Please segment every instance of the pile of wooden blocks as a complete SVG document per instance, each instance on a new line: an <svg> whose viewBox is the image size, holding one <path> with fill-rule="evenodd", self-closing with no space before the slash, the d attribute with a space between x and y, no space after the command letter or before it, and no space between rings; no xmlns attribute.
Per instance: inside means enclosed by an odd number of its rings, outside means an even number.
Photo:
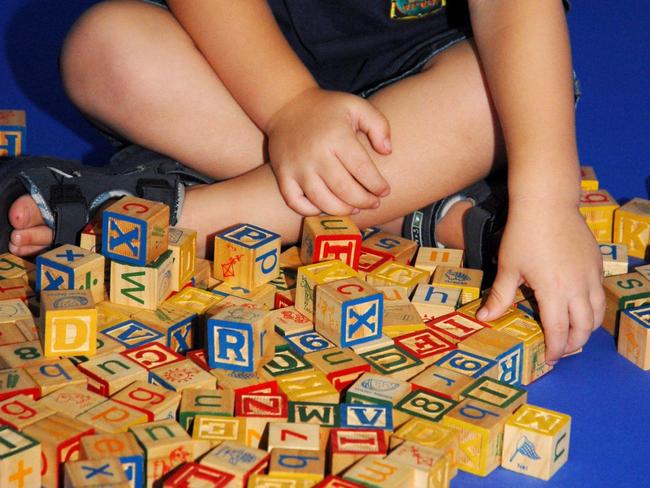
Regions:
<svg viewBox="0 0 650 488"><path fill-rule="evenodd" d="M65 245L38 256L34 264L6 253L0 259L0 487L139 487L238 486L267 487L448 486L459 469L483 477L500 467L547 480L568 460L571 417L528 403L525 387L552 369L544 363L545 347L534 299L522 291L504 318L485 324L474 317L481 303L481 272L463 267L463 251L420 247L405 239L376 229L358 230L348 217L306 217L301 245L281 251L279 235L254 225L240 224L215 235L213 262L196 257L196 232L168 226L169 209L161 204L127 196L106 209L81 235L79 246ZM629 309L631 319L644 318L639 309Z"/></svg>

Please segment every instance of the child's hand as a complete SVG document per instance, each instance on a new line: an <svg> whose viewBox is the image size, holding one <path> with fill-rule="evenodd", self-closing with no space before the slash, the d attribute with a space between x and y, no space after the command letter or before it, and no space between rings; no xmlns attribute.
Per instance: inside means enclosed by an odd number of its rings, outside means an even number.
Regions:
<svg viewBox="0 0 650 488"><path fill-rule="evenodd" d="M477 317L484 320L493 320L502 315L514 299L516 288L524 281L534 290L540 310L541 319L545 334L547 363L554 364L565 354L575 351L585 344L593 330L601 324L605 308L605 299L602 284L602 258L594 239L584 220L574 205L553 203L526 202L510 205L508 221L500 247L498 273L487 302Z"/></svg>
<svg viewBox="0 0 650 488"><path fill-rule="evenodd" d="M359 131L364 133L377 153L385 155L391 153L390 132L388 121L371 103L357 96L311 88L299 95L273 115L267 127L269 157L282 194L289 207L303 215L315 215L323 212L334 215L345 215L358 212L361 208L378 208L380 198L388 195L390 187L357 137Z"/></svg>

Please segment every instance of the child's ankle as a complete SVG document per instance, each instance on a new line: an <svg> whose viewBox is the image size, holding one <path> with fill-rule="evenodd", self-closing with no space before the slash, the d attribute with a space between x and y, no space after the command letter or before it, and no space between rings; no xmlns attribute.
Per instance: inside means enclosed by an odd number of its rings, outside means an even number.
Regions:
<svg viewBox="0 0 650 488"><path fill-rule="evenodd" d="M458 249L464 249L463 218L465 214L473 205L472 199L463 199L452 204L445 214L435 225L435 236L436 242L449 248Z"/></svg>

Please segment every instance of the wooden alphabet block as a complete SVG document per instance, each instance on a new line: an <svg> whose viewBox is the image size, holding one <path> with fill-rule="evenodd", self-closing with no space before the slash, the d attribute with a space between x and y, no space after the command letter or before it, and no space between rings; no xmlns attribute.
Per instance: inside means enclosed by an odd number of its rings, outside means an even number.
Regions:
<svg viewBox="0 0 650 488"><path fill-rule="evenodd" d="M163 334L165 346L176 352L186 352L194 347L194 337L193 330L197 322L198 318L197 314L177 306L168 301L161 304L156 310L144 310L133 315L134 319L154 329Z"/></svg>
<svg viewBox="0 0 650 488"><path fill-rule="evenodd" d="M567 415L531 405L524 405L506 422L503 439L503 453L501 466L510 470L545 480L549 480L568 460L570 439L571 417Z"/></svg>
<svg viewBox="0 0 650 488"><path fill-rule="evenodd" d="M375 371L386 376L401 380L408 380L423 370L427 366L422 361L395 345L393 345L360 354L361 357L370 364Z"/></svg>
<svg viewBox="0 0 650 488"><path fill-rule="evenodd" d="M340 427L340 422L339 418L340 414L339 405L334 403L302 402L290 402L288 406L288 421L294 423L307 423L320 425L324 427Z"/></svg>
<svg viewBox="0 0 650 488"><path fill-rule="evenodd" d="M130 426L145 423L149 421L150 413L130 405L123 404L112 399L108 399L101 403L92 407L76 417L79 420L93 426L96 432L110 434L126 432Z"/></svg>
<svg viewBox="0 0 650 488"><path fill-rule="evenodd" d="M137 347L124 350L120 354L147 370L151 370L155 368L184 360L184 357L171 349L158 342L150 342Z"/></svg>
<svg viewBox="0 0 650 488"><path fill-rule="evenodd" d="M278 276L281 239L279 235L256 226L248 224L239 224L215 236L213 277L230 285L253 289L267 283Z"/></svg>
<svg viewBox="0 0 650 488"><path fill-rule="evenodd" d="M359 259L359 264L357 270L360 276L364 278L370 273L371 273L384 264L391 261L395 261L394 256L383 252L379 252L372 249L368 249L361 246L361 249Z"/></svg>
<svg viewBox="0 0 650 488"><path fill-rule="evenodd" d="M605 189L600 189L595 191L581 191L579 211L585 219L596 240L604 243L613 242L612 235L614 220L614 212L619 206L615 199Z"/></svg>
<svg viewBox="0 0 650 488"><path fill-rule="evenodd" d="M433 422L437 422L446 414L457 405L458 402L449 399L424 390L414 390L401 399L395 406L395 409L410 416L422 418Z"/></svg>
<svg viewBox="0 0 650 488"><path fill-rule="evenodd" d="M0 323L16 323L21 320L31 320L33 317L27 305L19 298L14 298L0 301Z"/></svg>
<svg viewBox="0 0 650 488"><path fill-rule="evenodd" d="M472 399L465 399L444 416L441 421L442 424L459 432L459 454L456 461L459 469L480 476L486 476L501 464L501 446L503 439L504 424L510 415L509 411Z"/></svg>
<svg viewBox="0 0 650 488"><path fill-rule="evenodd" d="M82 437L80 441L80 456L82 459L95 460L102 460L108 458L117 458L126 477L130 488L138 488L143 486L144 476L144 454L142 450L131 433L118 433L116 434L101 434L86 436Z"/></svg>
<svg viewBox="0 0 650 488"><path fill-rule="evenodd" d="M332 348L305 354L305 359L317 369L324 373L329 382L340 392L356 381L359 376L366 372L370 372L372 368L368 363L348 349Z"/></svg>
<svg viewBox="0 0 650 488"><path fill-rule="evenodd" d="M363 249L385 254L391 256L397 263L406 264L410 263L414 256L417 250L417 243L396 235L381 231L368 235L363 241Z"/></svg>
<svg viewBox="0 0 650 488"><path fill-rule="evenodd" d="M330 341L316 331L310 331L301 333L289 335L285 337L287 343L297 354L302 355L335 347L335 344Z"/></svg>
<svg viewBox="0 0 650 488"><path fill-rule="evenodd" d="M171 287L172 291L179 291L186 284L190 281L195 272L196 265L197 233L195 230L187 229L176 227L169 227L169 248L172 252L172 285Z"/></svg>
<svg viewBox="0 0 650 488"><path fill-rule="evenodd" d="M7 322L9 323L0 323L0 346L16 344L29 341L22 332L20 327L15 323Z"/></svg>
<svg viewBox="0 0 650 488"><path fill-rule="evenodd" d="M96 217L86 224L82 230L79 237L79 247L95 253L100 253L101 251L102 230L101 226L102 222L100 217Z"/></svg>
<svg viewBox="0 0 650 488"><path fill-rule="evenodd" d="M168 299L164 304L169 304L185 310L199 315L204 314L215 305L223 300L223 298L209 291L200 289L200 288L189 287L183 289Z"/></svg>
<svg viewBox="0 0 650 488"><path fill-rule="evenodd" d="M283 448L274 447L271 451L269 467L269 475L292 480L306 480L315 483L323 479L325 471L325 457L320 453L312 450L293 448ZM271 424L272 428L276 424Z"/></svg>
<svg viewBox="0 0 650 488"><path fill-rule="evenodd" d="M53 362L57 359L50 358L46 358L43 353L43 349L38 341L30 341L21 343L0 346L0 368L4 369L13 368L24 368Z"/></svg>
<svg viewBox="0 0 650 488"><path fill-rule="evenodd" d="M201 258L196 257L195 260L195 270L191 278L192 286L201 289L208 290L210 286L210 282L213 280L211 276L212 270L212 266L211 261Z"/></svg>
<svg viewBox="0 0 650 488"><path fill-rule="evenodd" d="M395 379L372 373L365 373L347 390L345 400L348 403L381 404L387 404L394 405L411 391L411 386L408 382Z"/></svg>
<svg viewBox="0 0 650 488"><path fill-rule="evenodd" d="M404 304L400 303L394 304L390 303L386 303L384 307L383 328L384 335L393 338L409 333L424 330L426 327L417 309L410 303ZM354 346L356 352L359 346Z"/></svg>
<svg viewBox="0 0 650 488"><path fill-rule="evenodd" d="M364 429L349 429L335 428L330 430L330 473L339 475L359 460L365 457L372 459L381 459L387 454L387 447L384 432L380 430Z"/></svg>
<svg viewBox="0 0 650 488"><path fill-rule="evenodd" d="M314 331L314 323L305 315L296 310L294 306L288 306L286 307L271 311L269 314L269 319L275 331L282 336L286 336L304 332Z"/></svg>
<svg viewBox="0 0 650 488"><path fill-rule="evenodd" d="M245 372L253 372L259 369L262 365L273 357L275 346L272 336L273 332L269 321L267 312L243 307L233 307L222 310L208 320L207 342L208 346L208 363L210 367Z"/></svg>
<svg viewBox="0 0 650 488"><path fill-rule="evenodd" d="M105 257L74 245L66 244L37 256L36 261L36 290L40 292L42 290L88 290L96 302L104 301L104 285Z"/></svg>
<svg viewBox="0 0 650 488"><path fill-rule="evenodd" d="M435 332L451 339L452 342L457 343L464 340L480 330L489 326L487 324L458 312L454 312L437 318L427 322L426 326Z"/></svg>
<svg viewBox="0 0 650 488"><path fill-rule="evenodd" d="M507 384L514 385L521 385L523 372L523 342L517 338L504 332L488 328L484 328L458 344L458 348L462 350L471 352L496 361L496 379Z"/></svg>
<svg viewBox="0 0 650 488"><path fill-rule="evenodd" d="M56 412L43 404L34 400L31 395L17 395L0 401L0 425L6 425L18 431L22 431L25 427L34 423L55 413Z"/></svg>
<svg viewBox="0 0 650 488"><path fill-rule="evenodd" d="M454 343L429 329L426 329L394 337L395 345L426 364L428 364L438 359L443 355L456 348Z"/></svg>
<svg viewBox="0 0 650 488"><path fill-rule="evenodd" d="M0 158L16 158L26 153L26 114L24 110L0 110Z"/></svg>
<svg viewBox="0 0 650 488"><path fill-rule="evenodd" d="M231 441L225 441L206 454L199 463L233 475L235 476L231 486L240 486L245 487L250 476L263 473L268 465L269 461L269 454L265 451L258 449L246 447L242 444Z"/></svg>
<svg viewBox="0 0 650 488"><path fill-rule="evenodd" d="M13 279L21 279L28 285L35 280L35 265L28 261L10 253L2 253L0 256L0 280Z"/></svg>
<svg viewBox="0 0 650 488"><path fill-rule="evenodd" d="M489 358L460 349L456 349L447 354L434 363L437 366L475 378L485 375L492 377L496 376L496 370L497 362Z"/></svg>
<svg viewBox="0 0 650 488"><path fill-rule="evenodd" d="M0 486L10 488L41 488L41 445L37 440L23 433L18 432L6 426L0 426Z"/></svg>
<svg viewBox="0 0 650 488"><path fill-rule="evenodd" d="M650 305L643 306L624 310L621 315L620 325L617 348L618 352L637 366L644 370L650 370Z"/></svg>
<svg viewBox="0 0 650 488"><path fill-rule="evenodd" d="M650 281L643 277L640 273L633 272L622 275L612 276L603 279L603 287L605 291L606 299L606 310L602 325L605 330L616 337L620 311L630 308L637 307L650 302Z"/></svg>
<svg viewBox="0 0 650 488"><path fill-rule="evenodd" d="M214 389L187 389L182 391L182 397L179 411L178 420L185 430L190 431L192 427L194 418L198 415L209 416L232 416L234 411L234 395L233 391L226 389L212 390Z"/></svg>
<svg viewBox="0 0 650 488"><path fill-rule="evenodd" d="M39 400L39 403L59 413L70 418L74 418L79 415L95 406L100 404L106 400L106 398L96 393L94 393L80 386L74 385L69 385L56 390Z"/></svg>
<svg viewBox="0 0 650 488"><path fill-rule="evenodd" d="M74 420L57 413L41 420L25 428L23 433L41 443L41 465L42 487L59 487L61 464L70 461L76 461L79 457L79 447L81 437L95 433L92 427L78 420Z"/></svg>
<svg viewBox="0 0 650 488"><path fill-rule="evenodd" d="M141 267L155 262L168 250L170 209L167 205L134 197L124 197L102 212L102 251L103 255L117 262Z"/></svg>
<svg viewBox="0 0 650 488"><path fill-rule="evenodd" d="M131 383L138 380L147 381L149 375L147 370L126 358L118 353L111 353L85 362L78 365L78 369L88 377L88 390L106 396L110 396Z"/></svg>
<svg viewBox="0 0 650 488"><path fill-rule="evenodd" d="M627 248L624 244L602 243L599 246L603 261L603 273L604 277L629 273L628 272L628 261Z"/></svg>
<svg viewBox="0 0 650 488"><path fill-rule="evenodd" d="M86 377L67 359L61 359L60 361L24 368L38 386L40 390L40 396L44 396L63 387L75 385L85 388L87 381Z"/></svg>
<svg viewBox="0 0 650 488"><path fill-rule="evenodd" d="M363 404L342 403L340 406L340 420L342 428L360 428L384 430L393 431L393 410L392 405L388 404L373 405Z"/></svg>
<svg viewBox="0 0 650 488"><path fill-rule="evenodd" d="M599 188L599 182L593 167L589 166L581 166L581 190L586 191L597 191Z"/></svg>
<svg viewBox="0 0 650 488"><path fill-rule="evenodd" d="M451 476L451 460L444 453L432 448L423 446L411 441L407 441L396 448L386 457L387 460L401 466L408 466L412 472L412 482L414 487L423 486L435 488L445 488L449 487Z"/></svg>
<svg viewBox="0 0 650 488"><path fill-rule="evenodd" d="M84 355L94 356L96 349L97 323L97 313L92 295L88 290L44 290L41 294L41 317L39 325L44 357L54 357Z"/></svg>
<svg viewBox="0 0 650 488"><path fill-rule="evenodd" d="M217 378L217 384L219 389L229 389L237 393L243 391L250 391L251 388L267 388L267 392L279 391L276 383L272 376L262 369L256 372L248 373L237 371L218 369L211 369L210 373Z"/></svg>
<svg viewBox="0 0 650 488"><path fill-rule="evenodd" d="M72 488L101 487L112 488L129 488L129 483L118 459L113 457L109 457L101 460L90 460L72 461L65 464L64 473L64 486Z"/></svg>
<svg viewBox="0 0 650 488"><path fill-rule="evenodd" d="M4 279L0 280L0 301L3 301L13 299L19 299L26 303L28 296L33 296L33 292L27 283L21 278L13 278L11 279Z"/></svg>
<svg viewBox="0 0 650 488"><path fill-rule="evenodd" d="M373 285L385 285L396 286L403 290L405 294L409 296L417 285L421 283L428 283L430 276L429 272L402 263L390 261L386 263L367 275L366 280Z"/></svg>
<svg viewBox="0 0 650 488"><path fill-rule="evenodd" d="M419 284L416 288L412 298L411 302L425 322L437 317L453 312L458 306L460 302L462 289L458 288L453 288L423 284Z"/></svg>
<svg viewBox="0 0 650 488"><path fill-rule="evenodd" d="M636 266L635 271L643 276L646 280L650 281L650 264L646 264L648 265Z"/></svg>
<svg viewBox="0 0 650 488"><path fill-rule="evenodd" d="M412 482L413 476L412 470L407 466L396 463L387 459L381 460L365 457L350 468L343 476L346 480L350 480L373 488L381 488L386 487L395 488L403 486L408 486Z"/></svg>
<svg viewBox="0 0 650 488"><path fill-rule="evenodd" d="M269 450L279 448L312 451L318 451L321 449L320 440L320 426L317 424L299 424L281 422L269 424L268 447Z"/></svg>
<svg viewBox="0 0 650 488"><path fill-rule="evenodd" d="M383 335L378 339L357 345L350 348L354 353L358 355L362 353L370 351L389 346L394 344L394 340L392 338L385 335ZM390 307L385 307L384 322L384 327L386 324L386 310Z"/></svg>
<svg viewBox="0 0 650 488"><path fill-rule="evenodd" d="M209 441L213 445L217 445L222 442L227 441L233 441L245 443L246 435L246 425L247 419L221 415L216 416L200 413L194 416L192 426L192 438Z"/></svg>
<svg viewBox="0 0 650 488"><path fill-rule="evenodd" d="M181 399L181 394L159 386L141 381L136 381L114 395L111 400L139 409L147 415L147 421L151 421L169 419L175 419L176 415Z"/></svg>
<svg viewBox="0 0 650 488"><path fill-rule="evenodd" d="M184 488L196 486L202 486L214 488L227 488L234 479L233 475L193 462L190 462L183 465L170 476L164 480L163 488Z"/></svg>
<svg viewBox="0 0 650 488"><path fill-rule="evenodd" d="M195 363L188 359L160 366L152 369L149 374L149 382L174 391L180 392L186 389L195 389L216 388L217 382L215 377Z"/></svg>
<svg viewBox="0 0 650 488"><path fill-rule="evenodd" d="M211 289L212 292L219 297L226 298L235 298L245 299L249 304L249 306L266 310L270 310L273 306L276 292L275 287L269 283L262 284L258 287L251 289L229 285L228 283L222 283ZM217 305L223 304L226 301L224 300Z"/></svg>
<svg viewBox="0 0 650 488"><path fill-rule="evenodd" d="M639 198L634 198L615 211L614 218L614 223L613 242L626 245L629 255L646 260L650 259L650 200Z"/></svg>
<svg viewBox="0 0 650 488"><path fill-rule="evenodd" d="M440 367L441 366L432 365L410 380L414 388L429 392L441 397L456 401L460 401L462 392L476 381L473 378L460 372Z"/></svg>
<svg viewBox="0 0 650 488"><path fill-rule="evenodd" d="M110 300L112 304L125 305L142 309L156 310L167 297L171 291L171 276L172 256L171 251L166 251L154 261L146 266L137 266L111 261Z"/></svg>
<svg viewBox="0 0 650 488"><path fill-rule="evenodd" d="M483 271L469 268L454 267L446 266L438 266L435 271L431 282L435 287L455 288L461 290L460 304L463 305L479 298L483 276Z"/></svg>
<svg viewBox="0 0 650 488"><path fill-rule="evenodd" d="M337 259L354 269L358 269L359 257L361 246L361 233L358 228L349 217L339 216L314 216L304 218L300 252L300 258L303 264L315 263Z"/></svg>
<svg viewBox="0 0 650 488"><path fill-rule="evenodd" d="M259 392L242 392L237 394L235 400L235 415L238 417L262 417L274 419L286 420L288 405L287 397L281 392L258 393Z"/></svg>
<svg viewBox="0 0 650 488"><path fill-rule="evenodd" d="M151 487L154 481L159 479L177 466L194 459L192 442L188 433L173 419L159 421L132 426L130 430L144 451L146 463L146 486Z"/></svg>
<svg viewBox="0 0 650 488"><path fill-rule="evenodd" d="M129 319L124 322L113 325L102 330L102 333L122 345L126 350L152 344L163 339L163 333L135 319Z"/></svg>
<svg viewBox="0 0 650 488"><path fill-rule="evenodd" d="M383 295L371 286L356 277L354 277L319 285L317 287L314 324L316 331L340 347L347 347L377 339L382 336L383 316Z"/></svg>
<svg viewBox="0 0 650 488"><path fill-rule="evenodd" d="M477 380L466 388L461 393L462 397L475 399L487 404L506 410L512 413L514 412L527 401L527 391L519 387L509 384L487 377L482 377Z"/></svg>
<svg viewBox="0 0 650 488"><path fill-rule="evenodd" d="M462 267L464 256L464 251L462 250L446 248L426 247L420 247L418 250L417 257L414 266L420 269L426 270L433 273L438 266Z"/></svg>
<svg viewBox="0 0 650 488"><path fill-rule="evenodd" d="M268 363L263 366L263 370L273 377L279 376L313 368L308 360L296 352L287 344L283 344L275 347L275 355Z"/></svg>
<svg viewBox="0 0 650 488"><path fill-rule="evenodd" d="M315 290L316 286L333 281L349 278L358 275L354 269L338 260L334 260L302 266L298 268L296 289L295 308L304 315L313 320L315 309Z"/></svg>
<svg viewBox="0 0 650 488"><path fill-rule="evenodd" d="M410 303L409 296L406 294L404 289L400 287L389 285L379 285L374 287L383 294L385 305L408 304Z"/></svg>
<svg viewBox="0 0 650 488"><path fill-rule="evenodd" d="M326 378L324 374L319 371L311 370L307 370L285 375L277 378L278 385L290 401L318 401L326 403L338 403L339 399L339 393Z"/></svg>

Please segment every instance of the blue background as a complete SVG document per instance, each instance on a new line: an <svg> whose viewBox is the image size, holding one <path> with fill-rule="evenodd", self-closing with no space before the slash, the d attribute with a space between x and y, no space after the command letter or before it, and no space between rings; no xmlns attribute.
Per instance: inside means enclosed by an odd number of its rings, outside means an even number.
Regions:
<svg viewBox="0 0 650 488"><path fill-rule="evenodd" d="M650 103L648 73L650 58L647 27L650 19L650 3L642 0L615 2L600 0L575 0L569 17L574 55L574 64L582 85L583 97L578 108L578 138L582 164L594 166L603 188L607 189L621 202L635 196L647 198L650 184ZM563 360L555 370L529 388L529 402L571 415L573 424L569 462L547 483L499 469L485 479L461 473L453 486L633 487L647 485L650 478L650 460L646 449L650 438L650 372L643 372L616 353L613 340L604 330L598 330L581 355ZM113 149L76 111L65 97L58 74L57 53L66 31L80 13L95 2L79 0L3 0L0 12L0 33L3 44L0 56L0 108L26 109L28 121L28 152L38 155L45 154L94 162L104 161Z"/></svg>

